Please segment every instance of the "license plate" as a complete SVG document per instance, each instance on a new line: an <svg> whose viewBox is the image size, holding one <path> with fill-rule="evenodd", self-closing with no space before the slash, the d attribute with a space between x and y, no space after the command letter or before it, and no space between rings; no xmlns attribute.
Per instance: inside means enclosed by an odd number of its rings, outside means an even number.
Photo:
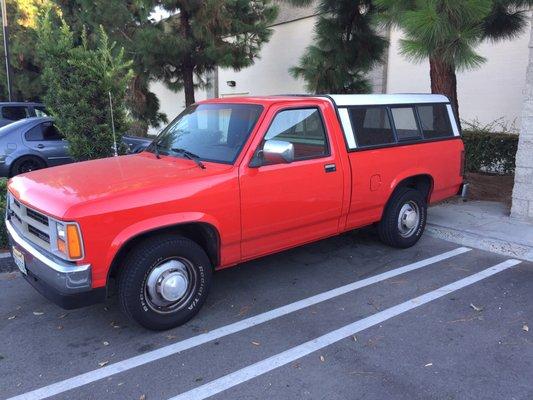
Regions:
<svg viewBox="0 0 533 400"><path fill-rule="evenodd" d="M26 267L25 264L24 254L22 253L14 247L12 248L13 258L15 263L21 272L26 275L27 273Z"/></svg>

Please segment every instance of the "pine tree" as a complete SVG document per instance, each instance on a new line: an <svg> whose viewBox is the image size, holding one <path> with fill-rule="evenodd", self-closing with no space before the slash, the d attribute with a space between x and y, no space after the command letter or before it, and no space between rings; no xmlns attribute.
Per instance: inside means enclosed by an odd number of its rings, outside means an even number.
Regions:
<svg viewBox="0 0 533 400"><path fill-rule="evenodd" d="M458 117L459 112L456 71L477 68L485 62L485 58L476 52L476 47L484 40L496 41L514 38L522 32L527 23L529 7L533 4L533 0L475 0L461 1L439 0L374 0L380 8L380 18L387 23L401 28L405 36L401 43L401 52L415 62L429 59L432 93L447 94Z"/></svg>
<svg viewBox="0 0 533 400"><path fill-rule="evenodd" d="M307 48L298 65L290 69L293 76L303 78L306 83L307 91L315 93L366 93L371 91L371 86L367 78L368 72L381 61L388 42L377 33L373 21L376 10L371 0L321 0L318 7L319 15L315 28L314 43ZM305 0L290 0L291 4L300 5L311 3Z"/></svg>
<svg viewBox="0 0 533 400"><path fill-rule="evenodd" d="M205 86L205 76L219 66L233 68L237 70L252 65L262 46L270 37L272 31L267 27L275 19L277 8L268 0L207 0L203 1L193 0L156 0L152 2L153 7L158 6L175 15L166 20L140 30L135 37L139 54L143 55L144 63L157 79L161 80L170 88L174 90L184 89L186 106L195 102L194 88Z"/></svg>
<svg viewBox="0 0 533 400"><path fill-rule="evenodd" d="M144 0L53 0L61 10L64 18L75 34L75 41L79 43L83 30L87 33L89 42L94 43L98 38L99 27L103 26L112 41L116 42L118 46L123 47L127 58L132 60L133 77L127 89L127 105L129 113L129 118L133 121L130 125L130 132L139 135L144 135L150 126L157 127L162 123L168 122L165 114L159 112L159 101L156 95L149 90L149 84L152 78L152 74L143 61L145 57L139 53L136 40L138 32L152 24L149 18L153 5L150 1Z"/></svg>
<svg viewBox="0 0 533 400"><path fill-rule="evenodd" d="M55 124L69 142L69 152L75 160L85 160L110 156L113 152L113 138L109 102L109 92L113 98L114 120L117 132L117 142L121 143L120 132L126 131L126 113L124 101L126 88L131 78L131 62L125 59L123 49L116 49L115 44L110 42L103 28L98 31L95 48L91 48L86 34L81 34L81 44L76 44L75 35L65 21L50 9L39 23L37 48L43 61L43 79L47 89L44 99L45 105L55 118Z"/></svg>

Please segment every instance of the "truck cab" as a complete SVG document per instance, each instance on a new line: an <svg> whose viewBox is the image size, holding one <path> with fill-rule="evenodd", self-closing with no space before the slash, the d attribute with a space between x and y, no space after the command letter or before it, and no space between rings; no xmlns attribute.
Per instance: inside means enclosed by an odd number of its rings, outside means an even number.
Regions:
<svg viewBox="0 0 533 400"><path fill-rule="evenodd" d="M26 279L44 295L68 309L105 300L111 284L116 281L121 305L127 315L148 329L167 329L184 323L196 314L205 300L212 281L213 271L368 225L376 225L381 241L398 248L413 246L424 232L427 206L457 194L463 186L464 149L458 126L448 99L439 95L332 95L328 96L273 96L207 100L186 108L142 153L72 164L24 174L9 180L6 224L10 235L14 258Z"/></svg>

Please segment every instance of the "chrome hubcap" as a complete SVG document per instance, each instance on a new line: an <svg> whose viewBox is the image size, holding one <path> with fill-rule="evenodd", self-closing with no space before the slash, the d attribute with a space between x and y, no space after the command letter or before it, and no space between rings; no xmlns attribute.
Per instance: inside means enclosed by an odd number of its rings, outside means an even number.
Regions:
<svg viewBox="0 0 533 400"><path fill-rule="evenodd" d="M146 281L146 289L148 296L147 301L159 311L167 311L176 305L190 292L191 284L187 267L184 260L171 259L164 262L153 269L150 273Z"/></svg>
<svg viewBox="0 0 533 400"><path fill-rule="evenodd" d="M412 235L416 230L420 222L420 211L418 206L414 201L410 201L403 205L400 211L398 219L398 227L400 235L404 237L408 237Z"/></svg>

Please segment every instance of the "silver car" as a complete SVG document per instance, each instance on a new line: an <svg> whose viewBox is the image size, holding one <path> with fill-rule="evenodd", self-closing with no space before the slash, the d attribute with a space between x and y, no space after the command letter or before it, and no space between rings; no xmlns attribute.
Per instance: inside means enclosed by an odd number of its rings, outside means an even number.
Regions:
<svg viewBox="0 0 533 400"><path fill-rule="evenodd" d="M52 119L48 117L35 117L20 120L6 126L0 127L0 176L9 177L34 170L57 165L68 163L73 161L68 152L68 144L54 125Z"/></svg>

